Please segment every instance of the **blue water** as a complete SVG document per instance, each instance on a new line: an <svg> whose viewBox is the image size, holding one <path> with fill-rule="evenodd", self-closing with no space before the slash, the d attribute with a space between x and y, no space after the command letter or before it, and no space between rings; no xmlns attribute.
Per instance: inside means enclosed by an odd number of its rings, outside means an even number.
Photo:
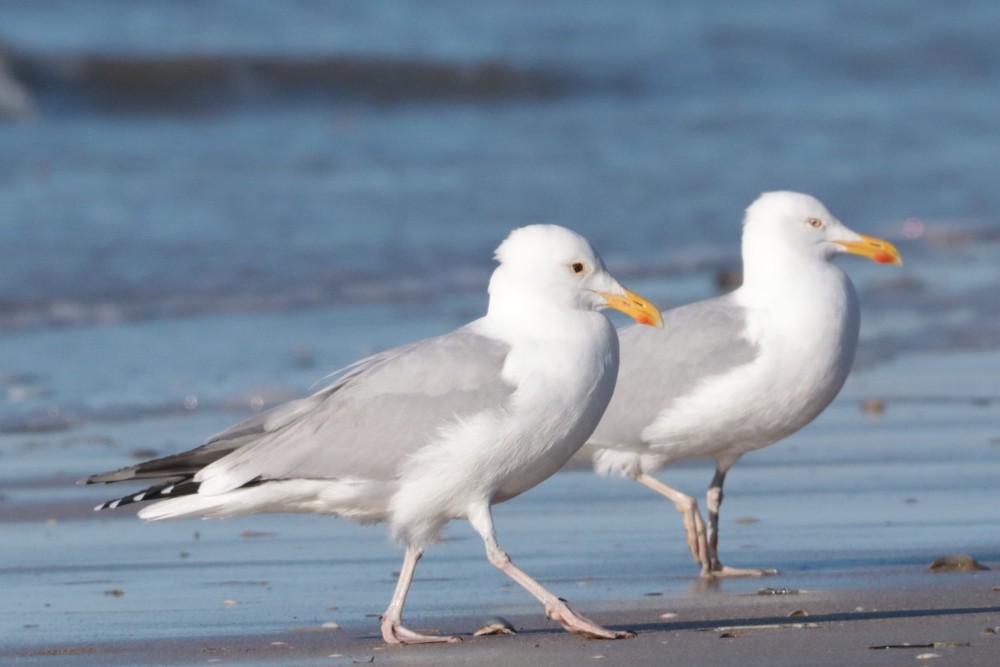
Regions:
<svg viewBox="0 0 1000 667"><path fill-rule="evenodd" d="M588 236L622 280L667 306L711 295L716 270L738 268L740 213L761 190L798 189L819 195L848 226L897 242L907 262L901 271L846 258L865 305L860 364L873 364L904 351L995 347L1000 340L1000 41L1000 9L992 2L926 3L644 2L432 3L93 2L11 0L0 5L0 36L11 72L32 99L32 111L0 124L0 390L0 431L65 430L88 422L229 408L253 393L255 408L303 391L322 374L365 353L451 328L482 313L493 248L513 227L538 222L566 224Z"/></svg>
<svg viewBox="0 0 1000 667"><path fill-rule="evenodd" d="M322 374L371 351L447 330L482 313L493 249L512 227L538 222L564 223L589 237L618 276L665 307L711 295L716 270L738 268L740 213L760 191L788 188L815 193L849 226L897 242L907 262L901 271L846 258L865 305L860 364L871 364L909 350L995 347L1000 340L1000 42L1000 9L992 2L928 3L643 2L433 3L93 2L11 0L0 5L0 35L12 72L32 99L33 111L0 124L0 367L0 430L12 433L67 429L95 421L265 405L302 392ZM502 73L499 81L481 74L483 66ZM284 63L281 75L259 68ZM188 61L179 73L162 67ZM116 68L135 66L131 80Z"/></svg>

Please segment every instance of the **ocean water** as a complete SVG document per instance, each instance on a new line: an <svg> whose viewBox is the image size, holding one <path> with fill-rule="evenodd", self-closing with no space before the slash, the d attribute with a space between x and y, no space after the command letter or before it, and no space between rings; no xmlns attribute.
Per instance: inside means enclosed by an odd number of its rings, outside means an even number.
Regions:
<svg viewBox="0 0 1000 667"><path fill-rule="evenodd" d="M1000 338L1000 191L994 186L1000 170L1000 47L994 38L1000 11L990 2L938 3L703 3L692 2L391 3L73 2L9 1L0 6L0 36L11 72L32 98L33 111L0 124L0 327L7 402L0 409L0 422L69 406L111 409L185 399L175 382L198 394L215 392L217 382L198 373L206 356L226 360L227 392L271 378L300 391L308 380L366 351L446 329L482 313L492 250L512 227L539 222L566 224L590 238L616 274L667 306L710 295L714 271L737 267L741 212L761 190L796 189L816 194L848 225L898 243L908 263L901 272L846 259L866 305L863 361L904 349L994 345ZM292 355L307 373L290 375L262 361ZM184 380L171 377L189 363Z"/></svg>
<svg viewBox="0 0 1000 667"><path fill-rule="evenodd" d="M741 211L763 190L792 189L816 194L850 227L897 243L907 264L887 269L852 257L841 261L859 288L863 306L860 377L799 446L871 437L855 402L872 395L901 398L906 418L881 423L897 452L881 468L868 466L869 446L821 447L804 464L812 495L797 486L793 513L772 489L792 448L743 462L764 497L748 509L827 547L832 535L857 534L863 549L877 550L882 536L875 518L859 533L850 521L882 501L869 495L904 460L919 463L897 493L919 490L944 441L969 439L933 497L944 512L891 535L904 550L922 547L915 531L932 530L950 540L961 532L941 517L963 505L989 506L988 466L964 479L961 464L997 456L993 363L934 363L944 352L990 356L1000 344L1000 10L995 2L680 2L568 0L492 3L463 1L351 3L232 1L7 0L0 4L0 41L11 85L31 101L0 121L0 499L9 536L28 535L5 571L27 596L38 594L22 565L38 560L39 546L58 542L79 573L56 579L55 600L78 581L111 580L97 542L127 534L129 567L141 568L151 546L116 519L90 533L89 507L105 497L70 484L86 474L185 448L254 411L304 393L326 373L371 352L450 329L483 313L492 252L511 228L542 221L566 225L588 236L623 282L666 307L715 294L715 273L738 268ZM634 500L610 486L602 525L609 529ZM971 516L971 542L996 552L988 517ZM798 554L775 547L762 554L782 562L746 563L795 569ZM753 525L734 529L794 550L775 524L762 536ZM208 554L213 563L238 557L238 536ZM817 507L846 508L820 527L808 527ZM155 549L197 529L179 524L155 539ZM384 543L381 532L341 528L356 540ZM905 430L931 414L936 438ZM307 518L284 529L305 538L316 523ZM647 575L661 564L632 554L633 565ZM679 542L670 541L671 562L689 568ZM282 573L299 589L308 581L293 570ZM531 531L514 543L531 548Z"/></svg>

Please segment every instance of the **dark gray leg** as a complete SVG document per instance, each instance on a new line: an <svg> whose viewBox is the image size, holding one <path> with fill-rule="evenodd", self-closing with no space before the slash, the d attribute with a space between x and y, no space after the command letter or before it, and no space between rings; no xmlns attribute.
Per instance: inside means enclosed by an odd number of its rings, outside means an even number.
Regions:
<svg viewBox="0 0 1000 667"><path fill-rule="evenodd" d="M709 524L707 530L707 541L708 559L710 566L710 576L721 577L757 577L778 574L776 569L743 569L733 568L723 565L718 556L719 526L719 514L724 496L723 489L728 467L717 465L715 474L706 495L706 502L709 519Z"/></svg>

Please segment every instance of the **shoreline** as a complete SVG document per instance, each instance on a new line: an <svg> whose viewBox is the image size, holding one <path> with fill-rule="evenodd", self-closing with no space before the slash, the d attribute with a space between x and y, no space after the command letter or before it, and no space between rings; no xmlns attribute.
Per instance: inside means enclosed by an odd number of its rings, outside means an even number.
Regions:
<svg viewBox="0 0 1000 667"><path fill-rule="evenodd" d="M698 580L673 507L637 484L576 469L559 473L526 494L494 508L500 543L527 572L570 601L574 609L606 626L638 630L638 638L614 642L585 641L545 620L541 606L487 563L478 537L465 522L455 521L419 566L406 618L412 628L460 634L461 645L385 647L376 621L394 587L402 551L387 540L384 529L313 515L259 515L221 521L142 523L129 510L95 515L91 507L124 489L73 485L89 471L127 462L130 443L187 441L205 433L219 415L154 418L119 424L91 424L66 435L5 436L0 541L6 545L0 575L6 594L0 605L0 663L16 666L249 664L273 665L402 664L576 665L603 658L630 664L724 665L913 665L923 653L942 656L936 664L995 665L999 644L1000 621L1000 557L995 510L1000 404L993 395L1000 355L995 351L907 356L852 374L841 396L815 423L785 442L745 457L729 480L721 534L724 562L737 567L777 567L783 574L762 579L725 580L711 587ZM664 480L700 497L711 477L711 466L697 462L663 471ZM969 573L931 574L927 569L936 557L964 553L995 569ZM499 615L512 620L520 635L474 638L470 635L486 618ZM869 646L937 643L970 645L950 648L872 650ZM885 397L884 413L866 414L858 406L869 397ZM761 596L761 588L798 590L800 594ZM957 399L942 402L917 400L934 394Z"/></svg>
<svg viewBox="0 0 1000 667"><path fill-rule="evenodd" d="M1000 570L932 576L926 586L801 592L779 595L750 594L620 600L591 616L610 627L638 631L635 639L614 641L587 640L568 634L542 617L541 610L509 617L519 634L471 637L472 630L485 619L467 616L427 618L413 627L457 634L464 640L459 644L390 647L382 643L375 618L363 628L291 628L283 632L54 644L29 648L1 647L0 657L25 665L64 664L84 665L289 664L466 664L473 660L492 665L576 665L585 660L611 659L621 664L780 665L900 665L931 660L933 655L947 659L939 664L994 665L1000 650ZM780 586L781 576L756 581Z"/></svg>

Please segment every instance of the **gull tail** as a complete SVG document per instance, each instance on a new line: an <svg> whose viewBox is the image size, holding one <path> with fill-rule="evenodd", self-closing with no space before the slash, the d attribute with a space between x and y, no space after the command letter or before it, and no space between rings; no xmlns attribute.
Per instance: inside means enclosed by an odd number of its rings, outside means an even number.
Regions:
<svg viewBox="0 0 1000 667"><path fill-rule="evenodd" d="M134 503L180 497L197 493L200 483L188 479L176 480L152 486L142 491L102 503L94 508L97 511L116 508Z"/></svg>
<svg viewBox="0 0 1000 667"><path fill-rule="evenodd" d="M237 441L213 441L192 450L144 462L131 466L90 476L77 482L83 484L113 483L123 481L142 480L153 485L141 491L105 502L95 507L95 511L99 511L147 501L172 499L197 494L201 484L192 479L202 468L232 452L240 444L237 437ZM240 431L236 436L243 437L250 433L249 428L246 433Z"/></svg>

